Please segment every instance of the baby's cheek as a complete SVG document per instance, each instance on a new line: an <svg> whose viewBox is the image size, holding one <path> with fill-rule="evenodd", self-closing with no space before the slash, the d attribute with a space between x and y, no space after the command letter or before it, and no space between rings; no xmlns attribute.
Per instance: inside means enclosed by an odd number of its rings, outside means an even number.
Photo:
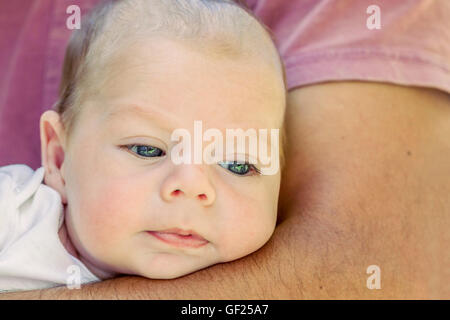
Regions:
<svg viewBox="0 0 450 320"><path fill-rule="evenodd" d="M271 236L275 227L274 214L276 217L276 213L266 207L260 206L256 205L243 205L233 208L233 215L227 216L226 228L224 228L219 241L221 245L220 249L222 258L225 262L237 259L247 255L257 250L265 244Z"/></svg>
<svg viewBox="0 0 450 320"><path fill-rule="evenodd" d="M135 225L134 217L138 211L137 202L130 199L126 186L117 186L111 185L101 185L98 189L92 190L90 195L86 195L86 199L83 203L80 214L82 215L80 222L85 238L89 240L89 244L96 247L101 250L104 250L106 246L110 247L118 248L126 235L134 231Z"/></svg>

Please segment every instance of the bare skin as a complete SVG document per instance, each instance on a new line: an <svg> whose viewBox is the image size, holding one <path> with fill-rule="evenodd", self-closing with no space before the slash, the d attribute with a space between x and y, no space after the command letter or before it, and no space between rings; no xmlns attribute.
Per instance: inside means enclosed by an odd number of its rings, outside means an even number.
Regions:
<svg viewBox="0 0 450 320"><path fill-rule="evenodd" d="M128 276L83 286L81 290L69 290L64 287L0 295L5 299L284 299L333 299L450 298L450 232L450 96L438 90L398 86L389 84L356 82L339 82L318 84L295 89L288 95L287 124L289 144L286 175L282 182L280 218L273 237L264 247L247 257L228 263L216 265L174 280L152 280ZM368 276L366 272L368 265L378 265L381 270L381 290L370 290L365 286Z"/></svg>

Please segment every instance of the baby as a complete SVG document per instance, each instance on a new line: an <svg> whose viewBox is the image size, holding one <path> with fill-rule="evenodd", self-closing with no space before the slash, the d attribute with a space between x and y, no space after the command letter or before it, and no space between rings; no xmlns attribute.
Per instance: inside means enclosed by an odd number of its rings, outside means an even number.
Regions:
<svg viewBox="0 0 450 320"><path fill-rule="evenodd" d="M270 239L276 224L281 169L273 174L261 174L261 162L240 162L226 156L215 164L189 163L175 164L171 157L171 151L177 143L171 137L175 129L184 128L194 135L194 121L201 121L203 129L213 128L224 135L227 129L280 129L279 160L283 163L283 123L286 93L283 67L270 35L260 23L241 6L230 0L119 0L102 2L73 34L67 49L59 98L55 110L45 111L40 120L42 167L35 171L24 165L13 165L0 168L0 290L5 291L38 289L67 284L70 279L86 283L110 278L124 273L156 279L173 279L216 264L241 258L259 249Z"/></svg>

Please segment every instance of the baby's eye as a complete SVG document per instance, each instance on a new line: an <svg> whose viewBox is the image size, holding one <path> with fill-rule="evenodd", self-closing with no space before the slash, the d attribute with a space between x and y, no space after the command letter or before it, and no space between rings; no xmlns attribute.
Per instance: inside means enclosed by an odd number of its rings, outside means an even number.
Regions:
<svg viewBox="0 0 450 320"><path fill-rule="evenodd" d="M243 176L248 174L249 172L253 172L260 175L260 171L252 164L247 163L249 162L241 163L240 163L236 161L226 161L224 162L219 162L218 164L222 167L230 171L235 174Z"/></svg>
<svg viewBox="0 0 450 320"><path fill-rule="evenodd" d="M128 145L127 148L134 153L142 157L150 158L151 157L157 157L164 156L165 154L166 153L162 150L156 147L144 145Z"/></svg>

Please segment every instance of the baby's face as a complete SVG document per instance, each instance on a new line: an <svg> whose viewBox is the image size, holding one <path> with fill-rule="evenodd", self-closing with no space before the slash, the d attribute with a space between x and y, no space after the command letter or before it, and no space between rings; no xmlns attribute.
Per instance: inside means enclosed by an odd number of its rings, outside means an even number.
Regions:
<svg viewBox="0 0 450 320"><path fill-rule="evenodd" d="M203 129L216 128L225 135L225 129L262 129L281 128L284 105L284 93L281 74L262 61L211 57L174 42L166 40L154 45L142 43L122 52L101 74L105 80L100 91L88 96L77 119L61 170L67 194L66 223L69 234L84 263L93 270L114 273L136 274L151 278L174 278L215 264L240 258L256 250L265 244L272 234L276 223L280 173L272 175L259 175L251 170L240 176L228 168L217 164L175 164L171 159L171 148L179 142L171 140L171 133L178 128L188 129L194 141L194 120L202 120ZM191 236L184 239L180 236L154 233L173 228L191 230L202 237L204 241ZM170 240L164 242L158 236Z"/></svg>

